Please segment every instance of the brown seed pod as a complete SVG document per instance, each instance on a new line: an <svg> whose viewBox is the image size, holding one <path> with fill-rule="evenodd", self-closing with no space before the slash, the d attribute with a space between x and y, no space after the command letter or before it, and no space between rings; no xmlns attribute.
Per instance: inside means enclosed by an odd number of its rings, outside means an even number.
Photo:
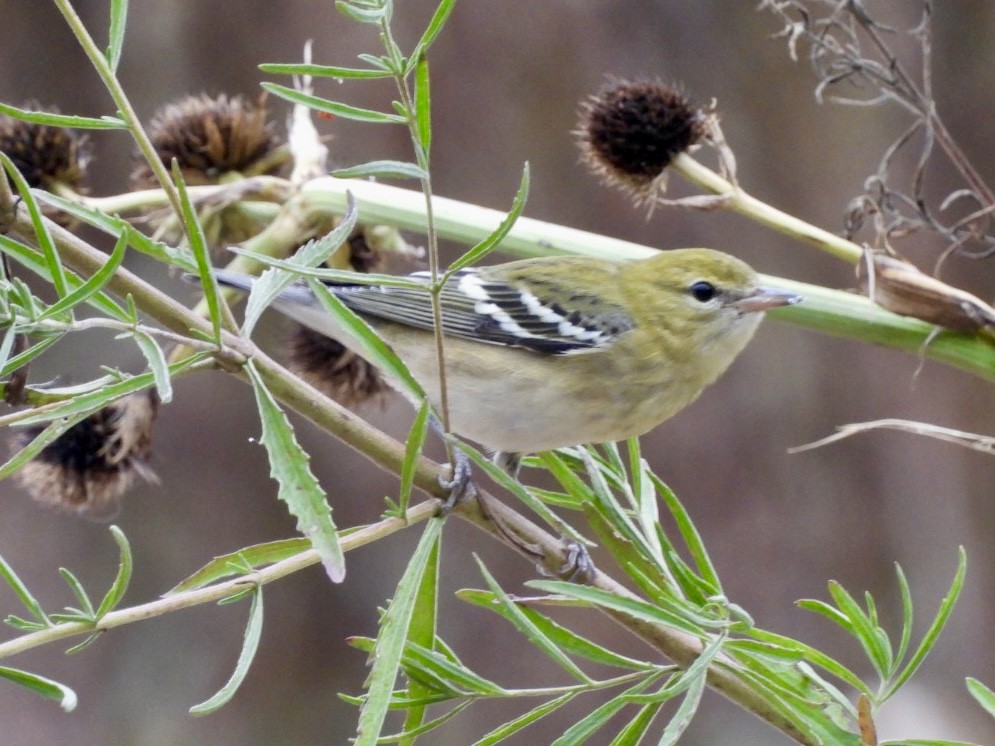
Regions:
<svg viewBox="0 0 995 746"><path fill-rule="evenodd" d="M651 201L655 190L655 183L676 155L687 150L706 134L708 116L702 111L692 106L686 97L675 88L656 81L620 81L613 81L581 104L579 125L575 132L584 162L589 169L608 183L628 191L640 203Z"/></svg>
<svg viewBox="0 0 995 746"><path fill-rule="evenodd" d="M121 496L140 478L154 483L158 480L147 462L151 454L152 427L157 413L159 401L154 389L126 396L94 413L72 427L44 449L17 473L18 481L38 502L96 518L110 518L118 512ZM43 428L27 428L15 438L14 447L24 447L40 433Z"/></svg>

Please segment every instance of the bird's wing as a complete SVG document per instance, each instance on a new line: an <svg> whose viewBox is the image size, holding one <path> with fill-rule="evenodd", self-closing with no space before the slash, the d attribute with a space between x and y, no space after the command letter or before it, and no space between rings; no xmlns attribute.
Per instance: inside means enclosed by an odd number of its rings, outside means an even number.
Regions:
<svg viewBox="0 0 995 746"><path fill-rule="evenodd" d="M480 269L466 269L455 273L440 294L443 330L446 334L481 342L520 347L547 354L577 353L602 347L633 327L633 320L619 307L598 305L597 297L574 293L558 294L569 299L570 307L552 301L547 297L552 289L548 284L527 289L520 283L509 281ZM396 323L429 330L434 328L430 297L427 287L423 290L405 287L358 285L339 285L332 283L328 288L354 311ZM416 273L411 277L426 278L426 273Z"/></svg>

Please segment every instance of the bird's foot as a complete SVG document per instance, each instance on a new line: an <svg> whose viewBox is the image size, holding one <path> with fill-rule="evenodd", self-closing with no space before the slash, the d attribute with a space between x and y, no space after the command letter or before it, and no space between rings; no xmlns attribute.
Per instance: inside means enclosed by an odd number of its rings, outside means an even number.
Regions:
<svg viewBox="0 0 995 746"><path fill-rule="evenodd" d="M450 480L440 477L439 482L442 487L447 490L449 494L437 511L437 516L445 516L461 503L476 496L478 491L472 481L472 472L470 460L464 452L454 447L452 451L453 455L452 474Z"/></svg>
<svg viewBox="0 0 995 746"><path fill-rule="evenodd" d="M538 570L542 575L568 581L587 585L592 582L597 572L589 553L584 545L572 539L563 539L563 561L562 566L552 571L540 563Z"/></svg>

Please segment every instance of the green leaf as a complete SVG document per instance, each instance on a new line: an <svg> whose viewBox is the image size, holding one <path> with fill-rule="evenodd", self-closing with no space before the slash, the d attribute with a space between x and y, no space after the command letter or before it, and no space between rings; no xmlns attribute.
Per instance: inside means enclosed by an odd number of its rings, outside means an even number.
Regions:
<svg viewBox="0 0 995 746"><path fill-rule="evenodd" d="M446 691L457 692L461 695L479 697L508 696L507 690L495 683L479 675L460 662L453 660L447 655L408 641L406 651L405 662L410 676L415 677L425 675L441 684L440 688Z"/></svg>
<svg viewBox="0 0 995 746"><path fill-rule="evenodd" d="M109 129L127 129L127 125L121 118L106 116L98 119L94 118L69 115L64 115L47 112L36 112L0 103L0 113L16 119L33 123L57 127L104 130Z"/></svg>
<svg viewBox="0 0 995 746"><path fill-rule="evenodd" d="M207 700L190 708L189 713L196 716L211 714L216 711L230 701L244 680L256 653L261 636L263 620L263 590L261 586L256 586L252 594L252 599L249 617L244 635L242 648L235 668L229 680L217 693Z"/></svg>
<svg viewBox="0 0 995 746"><path fill-rule="evenodd" d="M112 0L110 8L109 46L105 55L112 72L116 72L121 56L125 35L128 0Z"/></svg>
<svg viewBox="0 0 995 746"><path fill-rule="evenodd" d="M431 127L431 112L430 83L428 61L423 50L414 57L417 61L415 69L414 124L414 131L417 139L417 143L426 162L429 156L432 136Z"/></svg>
<svg viewBox="0 0 995 746"><path fill-rule="evenodd" d="M601 728L624 707L628 704L628 697L640 694L657 680L658 676L651 675L599 707L566 730L562 735L553 742L551 746L572 746L583 743Z"/></svg>
<svg viewBox="0 0 995 746"><path fill-rule="evenodd" d="M852 627L852 632L857 638L878 674L883 680L891 674L893 661L890 647L883 643L881 637L878 633L879 629L848 592L837 581L829 581L829 590L838 607L848 619Z"/></svg>
<svg viewBox="0 0 995 746"><path fill-rule="evenodd" d="M672 688L668 686L669 691L686 689L687 693L662 734L659 743L663 746L677 743L686 730L698 708L706 686L708 669L715 657L722 648L726 638L720 635L708 644L691 665L679 677L678 686Z"/></svg>
<svg viewBox="0 0 995 746"><path fill-rule="evenodd" d="M399 115L355 107L303 93L289 87L271 83L264 82L260 85L270 93L293 103L301 104L316 111L322 112L346 119L369 123L405 124L406 119Z"/></svg>
<svg viewBox="0 0 995 746"><path fill-rule="evenodd" d="M440 538L444 519L434 518L429 520L419 542L395 591L393 599L381 620L381 628L372 657L373 661L371 672L366 682L368 695L360 712L355 746L375 746L390 705L394 685L402 658L423 575Z"/></svg>
<svg viewBox="0 0 995 746"><path fill-rule="evenodd" d="M414 645L428 651L432 650L437 635L438 596L440 551L441 539L433 544L417 591L407 637L409 646ZM427 706L411 706L407 711L404 724L405 732L417 729L423 725ZM408 685L407 692L409 697L416 700L431 695L432 691L413 678ZM406 738L400 740L400 746L414 746L414 739ZM401 500L403 506L407 501ZM427 407L421 408L427 411Z"/></svg>
<svg viewBox="0 0 995 746"><path fill-rule="evenodd" d="M494 729L475 742L472 746L492 746L499 743L568 703L575 697L576 693L571 692L539 705L520 716Z"/></svg>
<svg viewBox="0 0 995 746"><path fill-rule="evenodd" d="M90 413L82 413L55 419L48 425L29 443L18 451L0 467L0 480L7 478L33 459L45 448L54 442L67 431L84 419Z"/></svg>
<svg viewBox="0 0 995 746"><path fill-rule="evenodd" d="M654 668L653 664L616 653L566 628L534 609L516 602L513 607L527 617L532 624L557 646L566 652L602 665L613 666L634 670L645 670ZM461 589L456 594L461 600L477 605L497 613L510 620L511 614L495 593L473 589Z"/></svg>
<svg viewBox="0 0 995 746"><path fill-rule="evenodd" d="M910 588L906 577L900 565L896 562L895 566L902 604L902 630L898 649L895 655L895 663L900 663L905 659L911 639L913 622L913 605Z"/></svg>
<svg viewBox="0 0 995 746"><path fill-rule="evenodd" d="M0 233L0 249L11 258L36 274L51 282L52 277L40 252L34 250ZM120 320L127 320L125 311L109 296L101 292L88 298L87 302L107 315ZM74 290L83 284L83 280L71 272L66 272L66 278L69 286Z"/></svg>
<svg viewBox="0 0 995 746"><path fill-rule="evenodd" d="M970 694L989 715L995 718L995 693L979 680L972 677L966 677L966 685Z"/></svg>
<svg viewBox="0 0 995 746"><path fill-rule="evenodd" d="M287 539L252 545L231 553L217 556L193 574L163 595L168 596L206 586L232 576L244 574L245 568L257 569L298 555L313 548L310 540L302 537Z"/></svg>
<svg viewBox="0 0 995 746"><path fill-rule="evenodd" d="M317 298L327 311L334 316L337 323L356 343L359 355L373 365L384 371L393 382L401 387L404 393L413 401L422 401L426 396L421 386L394 352L363 319L345 305L320 282L308 277L309 285Z"/></svg>
<svg viewBox="0 0 995 746"><path fill-rule="evenodd" d="M480 260L499 245L515 224L523 210L527 200L530 184L530 168L527 162L523 168L522 177L510 210L494 231L468 251L459 257L447 270L443 277L443 281L448 280L453 273Z"/></svg>
<svg viewBox="0 0 995 746"><path fill-rule="evenodd" d="M362 23L373 24L379 24L389 16L390 9L388 3L385 3L379 7L360 7L348 2L344 0L336 0L335 6L340 12L351 20Z"/></svg>
<svg viewBox="0 0 995 746"><path fill-rule="evenodd" d="M98 620L116 607L127 590L132 575L133 565L133 559L129 543L123 531L115 525L111 525L109 529L119 549L119 566L114 580L101 602L96 612L96 616Z"/></svg>
<svg viewBox="0 0 995 746"><path fill-rule="evenodd" d="M95 619L95 611L87 593L82 585L72 572L65 568L59 568L59 573L73 592L78 601L82 607L82 611L80 615L91 621Z"/></svg>
<svg viewBox="0 0 995 746"><path fill-rule="evenodd" d="M412 59L418 59L424 56L442 30L454 8L456 0L443 0L437 7L419 42L415 46L412 55Z"/></svg>
<svg viewBox="0 0 995 746"><path fill-rule="evenodd" d="M48 627L52 624L40 604L13 569L1 555L0 557L0 575L13 590L22 604L34 618Z"/></svg>
<svg viewBox="0 0 995 746"><path fill-rule="evenodd" d="M421 180L427 178L427 172L416 164L392 160L378 160L346 168L334 170L331 175L337 178L345 179L354 178L409 179Z"/></svg>
<svg viewBox="0 0 995 746"><path fill-rule="evenodd" d="M41 676L17 669L6 667L0 667L0 677L4 678L30 690L48 699L58 701L63 711L70 712L74 710L78 700L77 696L73 690L59 683Z"/></svg>
<svg viewBox="0 0 995 746"><path fill-rule="evenodd" d="M178 161L174 158L172 164L172 174L180 199L182 215L189 244L197 265L197 271L204 293L212 328L213 338L220 346L222 326L221 303L217 282L213 275L207 240L195 208L187 190Z"/></svg>
<svg viewBox="0 0 995 746"><path fill-rule="evenodd" d="M647 703L640 708L636 715L616 736L612 741L610 746L627 746L640 743L665 703L665 700L655 700Z"/></svg>
<svg viewBox="0 0 995 746"><path fill-rule="evenodd" d="M82 284L67 293L55 303L48 307L43 313L39 315L38 320L43 320L56 317L77 305L85 301L102 289L112 277L124 258L127 247L127 238L122 235L117 241L112 252L100 269Z"/></svg>
<svg viewBox="0 0 995 746"><path fill-rule="evenodd" d="M309 468L310 458L297 442L292 425L263 382L251 361L244 367L254 390L262 428L261 442L267 451L272 476L279 484L278 495L297 520L297 529L311 541L320 556L327 575L335 584L343 581L345 574L345 561L325 493Z"/></svg>
<svg viewBox="0 0 995 746"><path fill-rule="evenodd" d="M35 232L35 237L41 249L45 264L59 298L64 297L69 292L66 277L66 273L60 256L51 235L46 226L42 211L27 182L10 158L4 153L0 151L0 162L6 170L10 178L14 183L20 197L28 209Z"/></svg>
<svg viewBox="0 0 995 746"><path fill-rule="evenodd" d="M273 63L265 63L258 66L261 71L265 73L300 76L308 75L318 78L326 77L340 79L367 79L392 77L393 73L387 69L379 68L375 69L353 68L302 63L285 64Z"/></svg>
<svg viewBox="0 0 995 746"><path fill-rule="evenodd" d="M585 684L593 684L592 679L571 660L569 656L530 619L508 596L489 572L481 560L475 556L477 564L489 588L502 608L501 614L534 646L575 679Z"/></svg>
<svg viewBox="0 0 995 746"><path fill-rule="evenodd" d="M152 336L143 331L135 330L130 335L134 340L148 363L151 372L154 378L158 397L163 404L171 402L173 393L167 358L160 346Z"/></svg>
<svg viewBox="0 0 995 746"><path fill-rule="evenodd" d="M338 226L326 235L316 240L309 241L302 247L284 265L292 271L298 268L309 268L323 263L329 256L343 245L354 230L358 216L354 201L349 196L347 209ZM297 275L281 271L273 270L264 272L254 283L246 304L242 332L246 336L250 336L263 312L287 287L298 279Z"/></svg>
<svg viewBox="0 0 995 746"><path fill-rule="evenodd" d="M398 514L401 518L406 514L414 484L414 479L418 463L428 434L431 412L431 407L427 399L422 401L405 441L405 456L401 467L398 503Z"/></svg>
<svg viewBox="0 0 995 746"><path fill-rule="evenodd" d="M962 590L966 572L967 561L965 548L961 546L958 551L958 564L954 579L946 596L941 603L934 619L915 652L899 674L893 679L884 694L878 699L878 703L883 702L893 695L917 670L932 649L938 637L947 623Z"/></svg>

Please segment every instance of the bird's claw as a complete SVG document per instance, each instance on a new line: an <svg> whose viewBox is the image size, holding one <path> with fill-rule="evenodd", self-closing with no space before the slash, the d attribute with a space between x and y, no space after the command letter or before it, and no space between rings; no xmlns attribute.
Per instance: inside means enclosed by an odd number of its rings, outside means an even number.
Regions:
<svg viewBox="0 0 995 746"><path fill-rule="evenodd" d="M562 580L584 584L590 584L593 580L597 571L585 546L572 539L563 539L563 564L553 572L540 563L538 569L539 573L548 577L556 577Z"/></svg>
<svg viewBox="0 0 995 746"><path fill-rule="evenodd" d="M472 481L472 471L470 461L466 454L454 447L453 454L452 475L450 479L439 477L439 483L442 488L447 490L449 494L440 506L437 512L438 516L445 516L461 503L476 496L477 492L476 488Z"/></svg>

